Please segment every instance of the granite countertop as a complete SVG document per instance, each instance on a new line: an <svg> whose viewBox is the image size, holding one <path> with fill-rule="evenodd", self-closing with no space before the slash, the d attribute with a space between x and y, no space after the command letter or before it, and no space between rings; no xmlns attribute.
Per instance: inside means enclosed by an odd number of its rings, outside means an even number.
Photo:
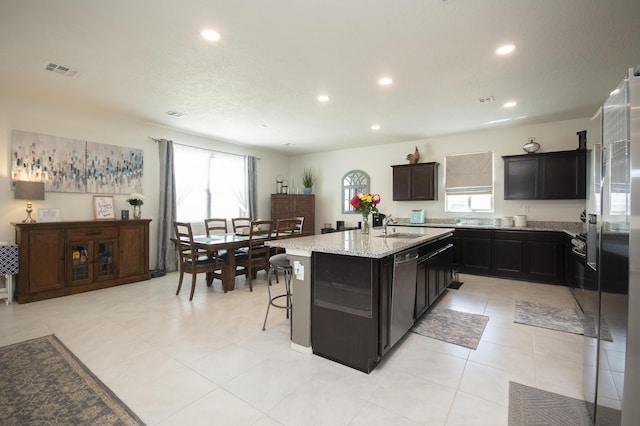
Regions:
<svg viewBox="0 0 640 426"><path fill-rule="evenodd" d="M408 219L403 218L399 218L396 226L407 227L432 227L436 228L440 227L453 228L488 229L496 230L548 231L566 232L573 235L583 232L584 224L581 222L527 221L527 226L523 227L510 226L512 227L494 225L492 220L478 220L466 221L464 220L454 221L443 219L437 219L427 220L423 223L418 224L410 223Z"/></svg>
<svg viewBox="0 0 640 426"><path fill-rule="evenodd" d="M265 242L266 245L285 248L289 252L301 251L306 252L319 252L362 257L381 258L430 241L436 239L454 231L452 228L432 228L428 227L396 228L389 226L387 238L382 235L382 228L372 228L369 235L362 235L360 230L355 230L276 240Z"/></svg>

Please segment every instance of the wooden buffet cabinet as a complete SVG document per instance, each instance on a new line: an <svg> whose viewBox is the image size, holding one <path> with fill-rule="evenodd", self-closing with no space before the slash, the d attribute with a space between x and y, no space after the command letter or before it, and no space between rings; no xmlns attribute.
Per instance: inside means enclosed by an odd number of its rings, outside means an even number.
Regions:
<svg viewBox="0 0 640 426"><path fill-rule="evenodd" d="M315 196L312 194L271 194L271 220L276 221L280 219L296 217L304 217L303 228L303 234L307 235L311 235L315 234Z"/></svg>
<svg viewBox="0 0 640 426"><path fill-rule="evenodd" d="M17 280L16 299L19 303L23 303L41 300L150 279L149 260L149 219L143 220L101 221L48 222L44 223L14 223L16 242L19 246L19 271Z"/></svg>

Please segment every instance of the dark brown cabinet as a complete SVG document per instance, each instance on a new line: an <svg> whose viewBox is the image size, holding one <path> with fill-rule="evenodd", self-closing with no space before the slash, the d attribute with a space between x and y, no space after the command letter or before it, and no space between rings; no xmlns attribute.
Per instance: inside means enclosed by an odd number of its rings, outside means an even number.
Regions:
<svg viewBox="0 0 640 426"><path fill-rule="evenodd" d="M419 253L416 288L416 295L415 318L418 319L427 311L444 292L452 280L452 274L454 251L454 242L452 236L447 236L431 244L420 248Z"/></svg>
<svg viewBox="0 0 640 426"><path fill-rule="evenodd" d="M304 217L303 228L303 234L307 235L311 235L315 234L315 195L311 194L271 194L271 220L275 221L278 219L297 217Z"/></svg>
<svg viewBox="0 0 640 426"><path fill-rule="evenodd" d="M384 325L391 321L385 309L379 309L380 304L387 307L390 299L390 283L386 281L390 275L383 270L392 271L393 258L377 259L321 253L313 253L312 320L311 325L313 353L369 373L381 359L381 349L386 350L390 349L388 328ZM381 312L385 312L380 319Z"/></svg>
<svg viewBox="0 0 640 426"><path fill-rule="evenodd" d="M456 229L454 234L455 256L455 267L461 272L482 275L487 275L491 273L492 245L492 231L488 230L480 230Z"/></svg>
<svg viewBox="0 0 640 426"><path fill-rule="evenodd" d="M411 165L402 165L392 166L393 170L393 201L399 201L422 200L437 200L437 191L438 187L437 183L438 167L439 163L435 162L423 163Z"/></svg>
<svg viewBox="0 0 640 426"><path fill-rule="evenodd" d="M398 309L397 301L402 299L402 291L396 287L396 294L394 298L394 254L380 259L313 252L312 257L313 266L312 287L311 336L313 353L359 370L370 373L398 339L398 324L392 325L392 304ZM452 280L453 243L451 235L413 248L424 261L412 266L417 268L416 282L402 281L412 289L415 284L416 298L412 295L406 306L409 320L413 324L444 291Z"/></svg>
<svg viewBox="0 0 640 426"><path fill-rule="evenodd" d="M456 255L456 265L459 272L480 275L494 276L546 283L564 284L564 241L562 232L503 230L484 230L456 229L455 233Z"/></svg>
<svg viewBox="0 0 640 426"><path fill-rule="evenodd" d="M16 242L19 246L19 271L17 279L16 299L20 303L30 302L89 291L149 279L149 220L132 220L130 221L104 221L19 223L15 223Z"/></svg>
<svg viewBox="0 0 640 426"><path fill-rule="evenodd" d="M527 199L586 199L586 150L576 150L512 156L504 156L504 199L508 200Z"/></svg>

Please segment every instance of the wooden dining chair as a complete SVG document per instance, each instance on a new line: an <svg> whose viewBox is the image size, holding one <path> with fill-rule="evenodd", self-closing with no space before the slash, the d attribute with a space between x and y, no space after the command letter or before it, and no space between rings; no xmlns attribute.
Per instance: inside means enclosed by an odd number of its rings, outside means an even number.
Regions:
<svg viewBox="0 0 640 426"><path fill-rule="evenodd" d="M291 217L293 218L288 218L278 219L276 222L276 228L274 238L277 239L287 238L301 235L302 223L303 218ZM285 249L277 247L272 247L270 263L272 259L275 260L274 256L284 253ZM276 278L276 282L279 283L279 278L278 276L279 268L275 268L273 272ZM270 278L272 274L270 272L268 282L271 284Z"/></svg>
<svg viewBox="0 0 640 426"><path fill-rule="evenodd" d="M237 234L247 234L248 236L252 221L251 218L243 217L238 218L232 218L233 232Z"/></svg>
<svg viewBox="0 0 640 426"><path fill-rule="evenodd" d="M224 218L209 218L204 220L204 223L207 236L217 233L227 233L228 231L227 220Z"/></svg>
<svg viewBox="0 0 640 426"><path fill-rule="evenodd" d="M204 220L204 223L207 237L213 234L226 234L228 231L227 220L224 218L208 218ZM216 259L218 269L222 269L220 264L226 255L227 251L223 249L210 254L210 257Z"/></svg>
<svg viewBox="0 0 640 426"><path fill-rule="evenodd" d="M190 223L178 222L174 222L175 239L175 243L179 258L178 261L180 275L176 295L179 294L183 282L184 274L188 273L192 275L192 283L189 301L192 300L195 290L197 274L202 273L207 274L207 283L209 286L213 279L214 275L221 276L217 271L219 270L217 262L217 258L210 258L208 251L197 249L194 243L192 228Z"/></svg>
<svg viewBox="0 0 640 426"><path fill-rule="evenodd" d="M244 267L251 292L252 290L252 279L256 277L257 271L262 270L269 271L269 259L271 255L271 248L263 243L271 239L273 228L273 221L269 220L259 220L251 222L248 247L247 253L236 256L236 261L237 265Z"/></svg>

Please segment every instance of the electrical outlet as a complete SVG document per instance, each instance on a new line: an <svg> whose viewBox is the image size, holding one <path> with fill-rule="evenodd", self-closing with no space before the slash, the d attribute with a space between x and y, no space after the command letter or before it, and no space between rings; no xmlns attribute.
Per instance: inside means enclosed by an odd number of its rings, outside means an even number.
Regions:
<svg viewBox="0 0 640 426"><path fill-rule="evenodd" d="M304 266L298 261L294 261L294 263L293 268L296 279L300 280L304 280Z"/></svg>
<svg viewBox="0 0 640 426"><path fill-rule="evenodd" d="M524 213L528 213L529 211L529 206L527 205L523 205L522 208L522 212Z"/></svg>

